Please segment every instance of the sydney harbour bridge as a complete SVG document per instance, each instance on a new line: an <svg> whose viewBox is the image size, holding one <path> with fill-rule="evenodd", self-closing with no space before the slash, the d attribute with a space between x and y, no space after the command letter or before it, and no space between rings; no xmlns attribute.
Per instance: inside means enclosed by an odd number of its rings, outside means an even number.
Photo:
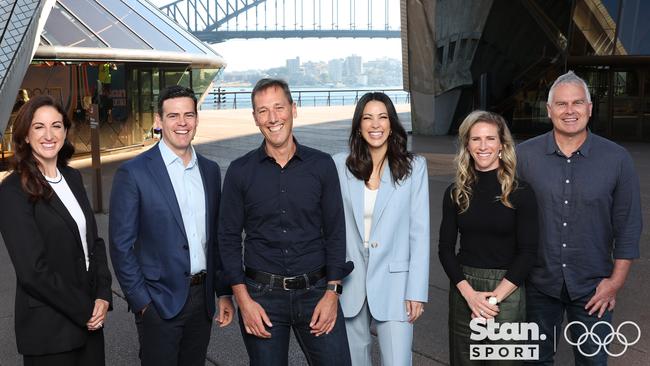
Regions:
<svg viewBox="0 0 650 366"><path fill-rule="evenodd" d="M210 43L217 43L232 39L273 38L400 38L400 0L177 0L160 7L162 11L179 24L203 41Z"/></svg>

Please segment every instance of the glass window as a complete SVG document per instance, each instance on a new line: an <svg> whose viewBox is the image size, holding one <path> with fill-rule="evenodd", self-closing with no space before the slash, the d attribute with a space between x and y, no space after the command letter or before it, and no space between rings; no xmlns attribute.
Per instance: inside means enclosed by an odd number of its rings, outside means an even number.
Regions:
<svg viewBox="0 0 650 366"><path fill-rule="evenodd" d="M106 45L100 40L83 24L75 17L57 3L55 3L47 20L46 24L42 33L42 37L50 44L58 46L81 47L106 47Z"/></svg>
<svg viewBox="0 0 650 366"><path fill-rule="evenodd" d="M650 2L646 0L626 0L623 4L620 21L618 25L618 38L621 45L617 50L617 54L626 55L650 55L650 22L647 21L650 19Z"/></svg>
<svg viewBox="0 0 650 366"><path fill-rule="evenodd" d="M436 53L436 59L439 65L442 65L443 61L444 47L440 46L442 47L438 47Z"/></svg>
<svg viewBox="0 0 650 366"><path fill-rule="evenodd" d="M198 98L200 98L200 102L202 102L207 90L212 89L213 82L220 74L223 69L191 69L192 77L192 86L191 86Z"/></svg>
<svg viewBox="0 0 650 366"><path fill-rule="evenodd" d="M641 112L643 119L643 124L642 139L650 142L650 69L646 69L644 74L645 78L644 83L644 97L642 103L643 108Z"/></svg>
<svg viewBox="0 0 650 366"><path fill-rule="evenodd" d="M164 83L163 87L174 85L180 85L186 87L190 87L190 74L189 70L166 70L163 73Z"/></svg>
<svg viewBox="0 0 650 366"><path fill-rule="evenodd" d="M172 51L182 51L184 50L175 43L164 33L154 27L150 22L121 1L103 1L101 4L116 17L141 37L155 49L157 50Z"/></svg>
<svg viewBox="0 0 650 366"><path fill-rule="evenodd" d="M144 17L156 28L161 32L169 36L182 48L187 52L201 54L210 54L215 53L206 47L197 39L190 35L186 35L180 32L181 28L171 20L163 16L158 9L153 7L150 3L137 0L122 0L122 2ZM105 2L109 0L101 0ZM188 37L192 37L192 39L188 39Z"/></svg>
<svg viewBox="0 0 650 366"><path fill-rule="evenodd" d="M114 48L147 49L152 48L122 23L93 0L57 0L98 36Z"/></svg>
<svg viewBox="0 0 650 366"><path fill-rule="evenodd" d="M638 96L638 79L636 71L618 71L614 73L614 87L613 96Z"/></svg>
<svg viewBox="0 0 650 366"><path fill-rule="evenodd" d="M613 136L618 137L628 137L641 136L640 102L639 93L639 80L637 70L614 71L614 78L613 103L612 108L613 112L612 119L613 126L612 131Z"/></svg>
<svg viewBox="0 0 650 366"><path fill-rule="evenodd" d="M452 63L454 58L455 51L456 45L456 41L452 41L449 45L448 56L448 63Z"/></svg>
<svg viewBox="0 0 650 366"><path fill-rule="evenodd" d="M607 135L610 121L609 112L609 90L610 92L609 81L610 71L609 67L598 66L596 67L581 67L575 70L577 74L586 81L591 96L592 104L592 115L589 127L593 132L603 135Z"/></svg>

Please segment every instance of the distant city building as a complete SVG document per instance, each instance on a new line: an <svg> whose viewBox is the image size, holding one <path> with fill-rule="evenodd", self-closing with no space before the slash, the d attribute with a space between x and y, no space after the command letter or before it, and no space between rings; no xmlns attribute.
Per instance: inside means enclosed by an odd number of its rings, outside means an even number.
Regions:
<svg viewBox="0 0 650 366"><path fill-rule="evenodd" d="M368 75L362 74L357 77L357 84L360 86L367 86L368 84Z"/></svg>
<svg viewBox="0 0 650 366"><path fill-rule="evenodd" d="M330 81L334 83L341 83L343 79L343 69L344 59L333 59L328 62L328 70Z"/></svg>
<svg viewBox="0 0 650 366"><path fill-rule="evenodd" d="M277 77L287 80L291 85L299 87L314 87L318 88L329 87L348 87L352 88L363 87L402 87L402 69L400 60L386 58L370 61L363 65L361 56L353 55L345 59L334 59L327 62L321 61L310 61L301 63L298 57L286 60L286 66L260 70L256 70L225 72L221 77L221 81L226 84L233 85L237 84L244 85L253 85L260 77Z"/></svg>
<svg viewBox="0 0 650 366"><path fill-rule="evenodd" d="M292 75L299 74L301 70L299 69L301 68L300 57L297 57L293 59L287 59L286 62L286 68L289 75Z"/></svg>
<svg viewBox="0 0 650 366"><path fill-rule="evenodd" d="M363 74L362 65L362 56L352 55L345 58L345 76L354 77Z"/></svg>
<svg viewBox="0 0 650 366"><path fill-rule="evenodd" d="M385 85L393 87L400 87L402 84L402 74L401 76L402 65L399 60L387 58L383 58L366 62L363 64L364 78L360 81L364 85Z"/></svg>

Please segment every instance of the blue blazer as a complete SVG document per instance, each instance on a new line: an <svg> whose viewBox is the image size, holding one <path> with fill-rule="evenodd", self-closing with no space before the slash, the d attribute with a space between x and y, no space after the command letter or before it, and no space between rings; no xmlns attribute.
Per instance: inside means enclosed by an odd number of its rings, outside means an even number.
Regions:
<svg viewBox="0 0 650 366"><path fill-rule="evenodd" d="M170 178L158 147L154 147L120 166L114 177L110 202L109 233L110 253L115 274L132 311L138 311L151 302L163 319L169 319L180 313L188 296L190 285L190 263L188 242L180 210ZM221 179L219 165L197 154L198 164L203 182L206 206L206 257L207 261L206 294L206 315L212 317L215 311L215 295L227 294L228 290L219 280L218 275L221 267L216 240Z"/></svg>
<svg viewBox="0 0 650 366"><path fill-rule="evenodd" d="M353 317L358 314L366 298L372 317L380 321L405 321L409 318L406 313L405 300L426 302L428 297L429 257L430 250L429 227L429 202L427 166L424 158L417 155L413 161L412 175L397 184L393 183L387 163L381 175L381 184L376 198L369 240L369 259L366 267L363 254L364 218L364 182L354 177L345 165L348 153L341 153L334 156L339 176L344 207L346 227L346 259L354 262L354 271L342 280L344 289L340 301L345 317Z"/></svg>

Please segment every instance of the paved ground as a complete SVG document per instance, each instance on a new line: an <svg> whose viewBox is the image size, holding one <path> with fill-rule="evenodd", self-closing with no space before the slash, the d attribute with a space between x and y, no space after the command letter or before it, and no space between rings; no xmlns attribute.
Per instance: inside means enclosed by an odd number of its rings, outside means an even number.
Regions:
<svg viewBox="0 0 650 366"><path fill-rule="evenodd" d="M441 195L451 180L453 172L451 163L455 147L453 137L415 137L411 141L413 150L426 156L429 162L431 219L431 256L429 301L422 319L415 324L414 365L448 365L447 319L447 302L449 283L437 259L438 226L441 218ZM203 111L200 115L201 120L195 146L199 152L218 162L224 172L233 159L258 146L262 142L249 111ZM611 365L639 366L650 364L650 312L647 305L650 301L650 289L646 282L650 275L650 261L645 257L636 261L625 289L620 294L614 322L615 326L626 320L631 320L640 325L642 332L641 340L622 356L610 361ZM352 107L301 108L295 124L296 135L301 143L332 153L345 150ZM110 313L105 328L108 365L137 365L137 340L132 314L126 312L126 303L116 281L114 281L114 311ZM0 245L0 366L22 365L21 357L16 352L13 327L13 303L15 287L15 276L4 245ZM213 329L206 365L247 365L247 359L238 326L234 324L224 329ZM625 147L632 153L641 179L643 212L647 229L650 224L650 144L626 143ZM102 172L104 207L106 207L113 173L120 162L140 152L136 151L106 156L103 160ZM88 160L77 160L72 165L82 169L88 192L92 195L91 176ZM571 364L571 351L565 343L559 342L558 365ZM307 365L295 342L292 345L290 365ZM107 213L98 213L97 219L101 235L106 239L108 217ZM409 106L399 106L400 116L410 130ZM643 256L650 244L649 230L645 230L641 243ZM375 351L375 364L379 365L378 357Z"/></svg>

